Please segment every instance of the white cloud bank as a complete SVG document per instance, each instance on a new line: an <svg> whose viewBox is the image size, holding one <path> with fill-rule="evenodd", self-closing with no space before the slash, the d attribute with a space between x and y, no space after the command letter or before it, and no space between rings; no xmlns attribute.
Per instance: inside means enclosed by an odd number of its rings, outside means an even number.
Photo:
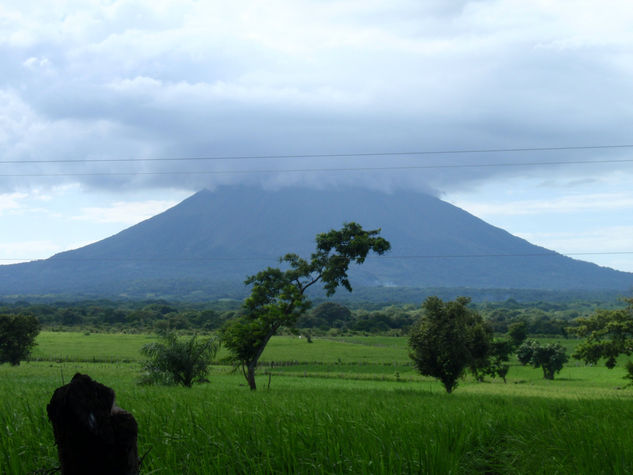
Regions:
<svg viewBox="0 0 633 475"><path fill-rule="evenodd" d="M179 203L174 201L150 200L141 202L129 201L121 201L115 202L106 207L87 207L81 208L80 215L72 217L73 220L86 221L92 223L114 223L124 225L133 225L139 222L161 213L171 207Z"/></svg>
<svg viewBox="0 0 633 475"><path fill-rule="evenodd" d="M602 211L629 210L633 209L633 193L599 193L595 194L569 195L560 196L550 200L538 200L540 199L514 201L498 203L492 202L469 202L467 206L469 211L476 216L488 218L503 216L541 215L545 213L552 214L587 213L593 213Z"/></svg>
<svg viewBox="0 0 633 475"><path fill-rule="evenodd" d="M370 152L628 143L633 119L633 111L623 99L632 95L633 11L627 1L602 2L518 2L514 0L464 1L361 1L321 2L312 0L262 2L120 1L107 2L4 2L0 10L0 56L3 66L0 96L0 157L16 161L43 160ZM405 157L354 159L292 160L235 161L1 165L0 182L8 188L79 181L89 187L112 189L150 187L195 190L214 184L241 181L277 183L352 183L384 188L398 186L449 191L496 176L520 175L525 170L502 168L332 173L188 174L249 169L326 168L411 164ZM525 156L429 156L413 162L513 161ZM575 159L579 153L529 154L542 160ZM631 164L619 165L630 174Z"/></svg>

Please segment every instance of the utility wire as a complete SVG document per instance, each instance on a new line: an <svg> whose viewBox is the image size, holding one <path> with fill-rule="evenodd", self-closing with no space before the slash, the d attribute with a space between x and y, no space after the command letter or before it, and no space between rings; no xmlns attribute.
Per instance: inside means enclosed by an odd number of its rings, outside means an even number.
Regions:
<svg viewBox="0 0 633 475"><path fill-rule="evenodd" d="M332 172L347 171L376 171L428 169L449 169L472 168L513 167L521 167L588 164L629 163L633 163L633 159L623 159L619 160L602 160L537 162L503 163L465 164L457 164L406 166L362 167L316 168L286 169L227 170L169 171L141 172L137 171L123 172L95 172L73 173L30 173L0 174L0 177L50 177L73 176L117 176L164 175L168 176L181 175L257 174L278 173Z"/></svg>
<svg viewBox="0 0 633 475"><path fill-rule="evenodd" d="M484 258L509 257L535 257L574 256L607 255L633 255L633 251L615 251L581 252L563 253L555 251L550 252L530 253L516 253L504 254L500 253L488 254L455 254L433 255L406 255L394 256L388 255L377 257L368 255L367 259L439 259ZM54 261L78 261L141 262L184 262L207 261L279 261L278 257L246 257L206 257L178 258L138 258L120 257L122 258L110 257L85 258L77 257L55 257ZM42 261L47 259L0 258L0 261L33 261L37 260Z"/></svg>
<svg viewBox="0 0 633 475"><path fill-rule="evenodd" d="M337 158L342 158L406 156L442 155L496 153L511 153L545 151L595 150L604 149L618 149L633 148L633 144L619 144L617 145L598 145L576 146L548 147L503 148L480 149L443 150L427 151L350 153L314 154L270 155L216 156L181 157L173 157L153 158L149 157L127 158L79 159L61 159L21 161L13 160L1 160L0 164L84 163L119 162L173 161L194 161L217 160L279 159Z"/></svg>

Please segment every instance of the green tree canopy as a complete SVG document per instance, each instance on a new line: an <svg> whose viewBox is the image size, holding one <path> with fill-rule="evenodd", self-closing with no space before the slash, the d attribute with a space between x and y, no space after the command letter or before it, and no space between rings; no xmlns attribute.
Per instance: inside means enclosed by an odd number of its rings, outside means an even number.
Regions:
<svg viewBox="0 0 633 475"><path fill-rule="evenodd" d="M583 360L587 363L595 364L602 358L606 359L605 364L610 369L615 367L617 358L620 354L630 355L633 351L633 298L626 299L627 304L626 308L611 310L598 310L589 317L576 319L577 326L568 330L586 340L578 345L572 356L577 359Z"/></svg>
<svg viewBox="0 0 633 475"><path fill-rule="evenodd" d="M523 343L517 350L517 356L522 365L530 364L535 368L541 367L545 378L553 381L555 373L559 373L564 364L568 359L565 348L561 345L557 343L553 343L542 345L534 339Z"/></svg>
<svg viewBox="0 0 633 475"><path fill-rule="evenodd" d="M417 370L423 375L431 376L440 380L448 393L452 393L467 367L477 370L486 366L492 340L492 331L479 314L468 307L470 299L466 297L460 297L453 301L445 302L437 297L428 297L423 304L424 314L417 323L412 326L409 336L410 355Z"/></svg>
<svg viewBox="0 0 633 475"><path fill-rule="evenodd" d="M40 329L40 324L36 317L29 315L0 315L0 364L6 362L14 366L19 365L20 361L27 359L35 343L35 339L39 333Z"/></svg>
<svg viewBox="0 0 633 475"><path fill-rule="evenodd" d="M527 337L528 333L528 327L527 322L523 321L517 321L509 324L508 329L508 335L510 338L512 346L517 347L523 343Z"/></svg>
<svg viewBox="0 0 633 475"><path fill-rule="evenodd" d="M363 264L369 251L381 255L390 249L390 243L378 235L381 229L365 231L358 223L347 223L339 230L334 230L316 235L316 250L307 261L295 254L287 254L279 260L286 266L285 270L270 267L246 279L245 283L252 286L251 295L244 301L242 315L226 323L222 332L223 345L230 351L232 360L241 366L250 388L256 390L255 371L259 359L271 337L282 327L293 328L298 318L310 307L310 302L305 293L307 289L320 282L328 295L333 295L339 286L352 290L347 273L351 263Z"/></svg>
<svg viewBox="0 0 633 475"><path fill-rule="evenodd" d="M333 302L325 302L313 309L312 314L313 317L324 320L329 326L333 326L336 321L346 322L352 319L352 312L344 305Z"/></svg>
<svg viewBox="0 0 633 475"><path fill-rule="evenodd" d="M496 340L491 343L489 355L488 365L485 369L485 372L492 377L499 377L503 379L504 383L506 383L506 376L509 370L510 366L508 363L510 355L515 348L511 340Z"/></svg>

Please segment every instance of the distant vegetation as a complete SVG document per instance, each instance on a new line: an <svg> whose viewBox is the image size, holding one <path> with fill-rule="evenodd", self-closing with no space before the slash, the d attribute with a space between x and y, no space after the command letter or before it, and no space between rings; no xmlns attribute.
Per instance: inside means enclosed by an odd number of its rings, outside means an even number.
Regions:
<svg viewBox="0 0 633 475"><path fill-rule="evenodd" d="M28 314L35 316L45 329L60 331L76 330L106 332L163 332L169 330L186 331L215 331L241 311L242 301L226 299L202 303L169 302L164 300L130 301L95 300L41 303L22 301L0 303L0 313L9 315ZM396 304L382 305L369 302L356 302L345 303L324 301L316 304L298 319L296 326L302 334L323 335L380 334L397 335L407 335L412 324L422 315L421 301L417 304ZM575 325L577 318L590 316L599 308L609 311L623 307L622 301L573 300L560 302L521 302L511 299L497 302L471 303L471 307L478 311L491 326L495 334L506 334L513 323L524 322L528 335L567 336L567 328Z"/></svg>

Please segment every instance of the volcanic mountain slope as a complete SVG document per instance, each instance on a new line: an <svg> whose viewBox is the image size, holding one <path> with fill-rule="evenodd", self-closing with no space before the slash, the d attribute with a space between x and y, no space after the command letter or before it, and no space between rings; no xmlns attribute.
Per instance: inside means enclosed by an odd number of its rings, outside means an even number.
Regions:
<svg viewBox="0 0 633 475"><path fill-rule="evenodd" d="M245 187L226 187L213 191L203 190L164 212L99 242L40 261L0 267L0 295L73 294L110 296L130 293L132 288L147 293L169 289L171 294L201 289L211 292L240 284L246 276L277 262L279 256L292 251L307 257L314 248L315 234L342 226L343 222L356 221L366 229L382 228L381 234L392 243L392 251L386 256L368 258L363 265L352 270L352 284L358 286L456 287L534 289L611 289L626 290L633 287L633 275L569 258L530 243L488 224L461 209L428 195L403 191L390 194L360 189L340 189L318 190L290 188L274 191Z"/></svg>

